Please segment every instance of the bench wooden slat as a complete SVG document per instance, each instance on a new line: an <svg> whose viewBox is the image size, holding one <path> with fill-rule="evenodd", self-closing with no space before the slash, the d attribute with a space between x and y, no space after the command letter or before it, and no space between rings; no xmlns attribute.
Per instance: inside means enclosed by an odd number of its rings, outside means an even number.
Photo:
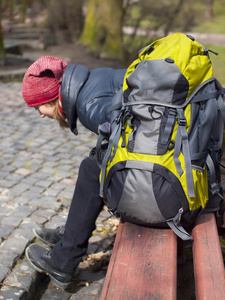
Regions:
<svg viewBox="0 0 225 300"><path fill-rule="evenodd" d="M210 214L201 215L196 221L196 225L193 230L192 233L194 239L193 246L193 256L195 279L196 299L199 300L207 299L220 300L225 300L225 274L224 265L218 234L215 218L214 214L210 213Z"/></svg>
<svg viewBox="0 0 225 300"><path fill-rule="evenodd" d="M159 299L164 300L176 299L177 281L177 238L173 231L169 229L156 229L140 226L126 222L119 225L114 247L104 284L100 300L118 299L125 300L127 299L132 300Z"/></svg>

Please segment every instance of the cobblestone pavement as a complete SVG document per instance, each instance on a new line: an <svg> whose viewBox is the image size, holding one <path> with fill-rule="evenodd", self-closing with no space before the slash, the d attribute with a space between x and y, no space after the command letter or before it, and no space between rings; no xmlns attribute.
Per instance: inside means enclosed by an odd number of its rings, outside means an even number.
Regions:
<svg viewBox="0 0 225 300"><path fill-rule="evenodd" d="M36 241L32 229L39 225L44 225L49 228L54 228L65 223L69 205L72 197L81 160L87 155L96 142L96 137L81 126L79 126L79 136L75 137L69 130L62 131L54 120L41 119L36 111L26 106L22 98L20 82L0 83L0 118L1 122L0 133L0 229L0 279L1 284L0 299L40 299L44 300L59 299L99 299L100 294L106 271L102 265L96 272L90 272L90 266L87 260L81 263L79 267L78 286L76 290L69 293L54 287L46 275L37 273L28 263L24 255L25 249L31 242ZM103 210L97 221L97 228L90 240L89 253L98 252L106 249L112 244L115 233L115 223L107 211Z"/></svg>

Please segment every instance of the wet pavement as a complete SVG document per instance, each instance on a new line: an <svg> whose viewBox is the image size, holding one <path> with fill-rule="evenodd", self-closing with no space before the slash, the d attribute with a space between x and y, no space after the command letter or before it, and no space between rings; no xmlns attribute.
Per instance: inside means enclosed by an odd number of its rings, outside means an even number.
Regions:
<svg viewBox="0 0 225 300"><path fill-rule="evenodd" d="M41 119L35 110L27 107L22 98L21 89L21 82L0 82L0 119L1 123L0 132L0 233L0 299L81 299L99 299L100 294L106 271L106 266L102 265L93 268L94 262L90 268L90 260L86 260L79 265L78 272L78 286L74 291L68 292L55 288L49 281L48 275L37 273L28 263L24 255L26 247L34 241L40 243L35 237L32 229L40 225L50 228L54 228L65 223L66 218L76 182L79 166L83 158L87 156L90 150L96 144L96 136L79 125L79 137L74 136L69 130L61 130L56 122L47 118ZM116 230L116 218L111 218L107 210L103 210L96 223L97 227L90 240L89 253L97 253L102 250L106 251L112 245Z"/></svg>

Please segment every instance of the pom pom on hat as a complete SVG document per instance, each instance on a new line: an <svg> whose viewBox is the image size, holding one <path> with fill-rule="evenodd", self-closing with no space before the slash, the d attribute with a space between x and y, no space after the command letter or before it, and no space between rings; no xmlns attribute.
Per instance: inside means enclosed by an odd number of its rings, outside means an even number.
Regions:
<svg viewBox="0 0 225 300"><path fill-rule="evenodd" d="M51 56L43 56L36 61L29 67L24 76L22 84L22 91L23 97L26 102L28 106L34 106L43 104L52 101L58 97L62 79L65 69L68 64L67 62L59 58Z"/></svg>

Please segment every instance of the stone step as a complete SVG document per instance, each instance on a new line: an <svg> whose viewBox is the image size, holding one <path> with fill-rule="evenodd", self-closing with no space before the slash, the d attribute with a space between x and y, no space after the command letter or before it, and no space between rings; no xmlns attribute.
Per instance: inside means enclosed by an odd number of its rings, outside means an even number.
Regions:
<svg viewBox="0 0 225 300"><path fill-rule="evenodd" d="M21 51L29 49L39 50L43 50L52 45L53 43L53 41L49 38L45 37L47 38L33 39L4 39L4 48L7 49L11 48L20 47ZM14 54L16 54L15 52Z"/></svg>
<svg viewBox="0 0 225 300"><path fill-rule="evenodd" d="M15 39L15 40L20 39L18 40L29 39L27 40L40 39L42 37L49 37L49 35L46 31L46 33L38 32L9 32L11 33L7 34L6 38Z"/></svg>
<svg viewBox="0 0 225 300"><path fill-rule="evenodd" d="M17 46L24 47L28 47L32 49L43 49L51 45L53 45L54 42L51 34L49 30L45 28L36 28L19 25L10 25L9 30L4 36L4 44L5 48L13 47Z"/></svg>
<svg viewBox="0 0 225 300"><path fill-rule="evenodd" d="M25 32L29 33L30 32L34 33L34 32L38 33L40 32L42 33L49 32L49 29L48 28L32 27L26 24L10 24L8 25L9 31L10 32L16 32L20 33L21 32Z"/></svg>
<svg viewBox="0 0 225 300"><path fill-rule="evenodd" d="M34 32L38 33L39 32L44 33L48 33L49 31L49 29L47 28L32 27L28 27L26 26L22 27L18 25L14 25L16 26L10 26L9 29L10 27L10 32L19 32L17 33L24 32Z"/></svg>

